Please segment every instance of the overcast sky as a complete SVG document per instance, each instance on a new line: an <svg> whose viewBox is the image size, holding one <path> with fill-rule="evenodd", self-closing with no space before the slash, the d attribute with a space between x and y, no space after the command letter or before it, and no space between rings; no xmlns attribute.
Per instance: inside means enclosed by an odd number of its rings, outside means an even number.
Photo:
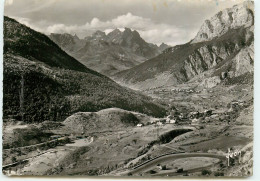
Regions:
<svg viewBox="0 0 260 181"><path fill-rule="evenodd" d="M46 34L55 33L66 33L76 34L82 38L91 34L97 30L108 32L115 28L121 28L128 27L137 30L146 41L153 43L159 44L163 42L172 45L174 45L188 42L193 38L204 21L212 16L220 10L231 7L236 4L240 3L244 0L6 0L4 14L15 19L24 24L36 30Z"/></svg>

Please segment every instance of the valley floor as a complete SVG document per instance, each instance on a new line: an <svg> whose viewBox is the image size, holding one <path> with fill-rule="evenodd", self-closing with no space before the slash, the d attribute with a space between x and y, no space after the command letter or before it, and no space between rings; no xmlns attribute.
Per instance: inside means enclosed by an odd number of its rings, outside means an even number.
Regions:
<svg viewBox="0 0 260 181"><path fill-rule="evenodd" d="M229 87L219 86L214 89L200 90L193 87L170 87L166 89L149 90L146 92L156 98L161 98L175 103L175 107L179 107L181 112L185 112L197 111L201 112L206 109L210 109L214 110L212 114L194 121L189 121L179 124L173 124L167 123L159 124L163 119L149 117L135 113L144 125L137 128L137 125L117 126L115 130L110 128L99 130L95 130L83 132L79 129L69 129L67 124L47 130L56 136L57 143L54 145L36 146L4 149L3 170L7 175L88 175L115 176L191 176L195 177L206 176L248 176L252 174L252 158L253 124L252 118L253 108L250 97L252 98L251 91L246 91L240 86ZM240 160L234 158L228 167L226 156L229 148L239 150L243 150ZM12 138L12 129L22 129L30 127L36 127L40 129L41 125L14 125L5 125L4 132ZM108 109L98 113L107 115L122 114L122 110L112 109ZM236 101L240 102L240 107L235 109L226 104L232 102ZM64 137L70 138L64 142ZM19 163L10 166L13 162ZM190 92L185 90L195 90ZM13 139L5 139L5 141Z"/></svg>

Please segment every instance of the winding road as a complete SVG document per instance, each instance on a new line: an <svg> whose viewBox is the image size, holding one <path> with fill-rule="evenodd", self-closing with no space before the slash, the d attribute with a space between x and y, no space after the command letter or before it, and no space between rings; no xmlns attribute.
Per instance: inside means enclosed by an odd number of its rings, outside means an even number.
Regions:
<svg viewBox="0 0 260 181"><path fill-rule="evenodd" d="M171 160L174 160L182 158L195 157L203 157L216 158L223 161L226 159L225 155L221 155L208 153L181 153L177 154L171 154L158 157L133 168L134 169L128 172L134 175L146 172L150 170L156 166L158 164L162 164L160 163L164 162ZM198 171L208 167L208 166L206 167L201 167L188 170L185 170L185 171L181 173L171 172L154 174L154 175L159 176L167 176L182 175L185 173L189 173Z"/></svg>
<svg viewBox="0 0 260 181"><path fill-rule="evenodd" d="M16 166L16 165L30 161L30 159L34 158L47 153L53 153L59 151L54 149L56 148L52 148L51 150L48 150L37 154L28 158L11 163L10 164L2 165L2 169L6 169L10 167ZM75 140L75 142L70 144L65 144L65 146L69 147L73 147L85 146L90 144L94 141L94 137L90 137L90 138L89 142L84 141L83 144L85 144L86 145L82 145L82 143L78 143L76 142L79 141L86 140L84 139ZM60 138L37 144L25 146L24 147L20 147L8 149L4 149L7 150L15 149L28 148L33 147L41 145L48 143L59 141L64 139L67 137L60 137Z"/></svg>

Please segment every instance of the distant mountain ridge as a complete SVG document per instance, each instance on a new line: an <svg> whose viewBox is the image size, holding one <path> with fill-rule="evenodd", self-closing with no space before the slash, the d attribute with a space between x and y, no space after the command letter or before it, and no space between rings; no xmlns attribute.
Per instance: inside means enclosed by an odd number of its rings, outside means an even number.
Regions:
<svg viewBox="0 0 260 181"><path fill-rule="evenodd" d="M49 37L62 48L62 49L88 67L93 69L103 74L110 76L117 72L131 68L161 53L165 49L170 46L163 44L159 47L156 45L149 43L142 39L140 35L137 31L125 28L123 32L118 29L115 29L106 35L104 32L98 30L90 36L80 39L78 37L67 34L54 34L52 33Z"/></svg>
<svg viewBox="0 0 260 181"><path fill-rule="evenodd" d="M163 53L145 62L130 69L115 74L114 79L118 82L126 86L137 89L148 89L163 86L180 84L195 78L197 76L209 71L208 75L202 76L205 80L210 79L214 79L215 82L220 82L224 78L222 75L227 75L231 78L237 76L247 73L253 73L254 33L253 9L254 5L253 2L248 1L239 5L235 5L233 8L229 8L218 13L209 20L205 21L195 38L186 44L174 46L163 51ZM226 19L232 15L233 19L229 21Z"/></svg>

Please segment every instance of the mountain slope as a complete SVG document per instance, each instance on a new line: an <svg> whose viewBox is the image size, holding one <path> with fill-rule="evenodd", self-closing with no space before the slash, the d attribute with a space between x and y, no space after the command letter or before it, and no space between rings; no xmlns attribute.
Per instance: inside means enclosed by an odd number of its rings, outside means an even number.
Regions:
<svg viewBox="0 0 260 181"><path fill-rule="evenodd" d="M246 22L242 21L240 25L238 23L233 27L231 23L227 31L217 34L206 40L196 38L190 42L167 49L161 54L139 65L128 70L122 71L115 75L114 79L122 84L138 89L142 89L153 88L168 85L174 85L186 82L208 70L213 70L212 76L216 76L221 77L221 72L230 72L235 71L234 75L238 75L240 70L235 68L237 66L239 67L242 62L247 62L247 64L242 66L252 69L253 65L253 61L243 61L243 59L250 59L247 54L243 53L244 57L239 61L235 61L234 57L237 57L242 50L253 46L254 32L254 25L251 16L252 10L247 7L251 7L252 2L248 2L250 5L242 4L235 6L227 11L231 12L239 10L243 12L248 12L247 17L249 17ZM224 25L221 23L214 25L214 29L218 29ZM237 22L241 18L237 16L232 21ZM199 32L203 32L204 26L203 26ZM224 13L219 12L216 16L217 16ZM239 15L241 12L235 12ZM226 28L229 25L225 25Z"/></svg>
<svg viewBox="0 0 260 181"><path fill-rule="evenodd" d="M129 28L125 28L125 30L121 32L119 29L116 29L106 35L103 31L97 31L92 35L84 38L84 40L80 40L76 37L71 35L65 34L51 34L50 38L56 43L64 50L85 65L103 74L110 76L117 72L131 68L145 61L150 58L154 57L164 50L168 45L163 45L160 47L146 42L142 39L137 31L133 31Z"/></svg>
<svg viewBox="0 0 260 181"><path fill-rule="evenodd" d="M141 112L156 116L164 116L165 110L161 105L156 103L150 98L126 88L120 86L110 79L92 70L87 68L76 60L68 55L62 50L46 36L27 27L10 18L5 17L4 22L4 68L3 91L3 116L5 121L12 119L28 122L41 122L47 120L57 121L62 120L73 113L81 111L97 111L105 108L116 107L131 111Z"/></svg>
<svg viewBox="0 0 260 181"><path fill-rule="evenodd" d="M18 55L32 60L36 59L50 66L68 69L79 71L95 73L95 72L91 70L86 68L86 67L64 52L54 43L46 36L35 31L19 23L13 19L4 16L4 53L10 53L14 55Z"/></svg>

